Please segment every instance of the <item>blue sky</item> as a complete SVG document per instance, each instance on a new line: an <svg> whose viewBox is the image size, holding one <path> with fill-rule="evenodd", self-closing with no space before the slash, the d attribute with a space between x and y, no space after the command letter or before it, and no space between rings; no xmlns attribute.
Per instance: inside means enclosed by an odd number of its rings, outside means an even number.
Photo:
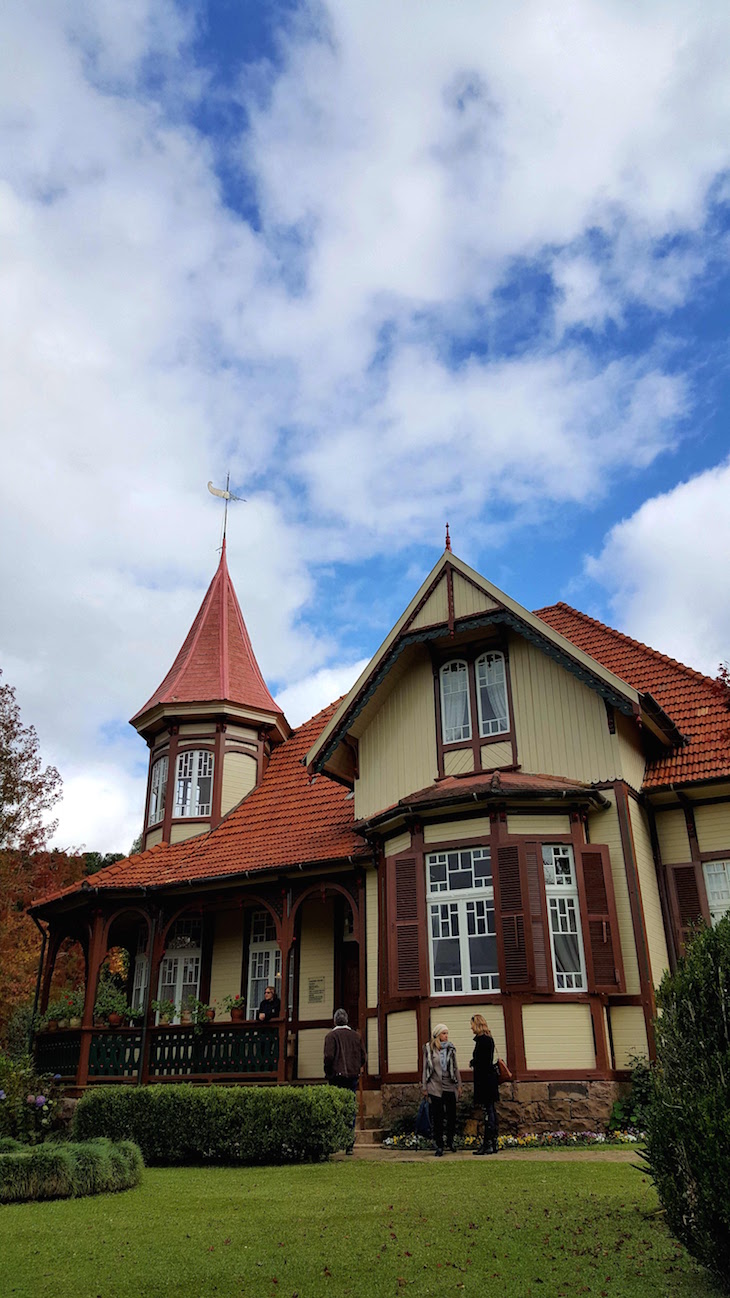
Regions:
<svg viewBox="0 0 730 1298"><path fill-rule="evenodd" d="M248 0L19 1L4 6L0 47L0 360L4 398L0 525L0 665L66 783L58 842L108 850L128 847L139 826L147 755L126 722L167 671L216 566L221 512L204 485L226 479L245 498L229 521L229 563L262 669L295 724L347 688L439 555L448 519L456 552L531 609L563 599L708 672L728 655L730 563L727 341L730 203L730 10L710 0L692 15L679 0L583 3L402 1L258 4Z"/></svg>

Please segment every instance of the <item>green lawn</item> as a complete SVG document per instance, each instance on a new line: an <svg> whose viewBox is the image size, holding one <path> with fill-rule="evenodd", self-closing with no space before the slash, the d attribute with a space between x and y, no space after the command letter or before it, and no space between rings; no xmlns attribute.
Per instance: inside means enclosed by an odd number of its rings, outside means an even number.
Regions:
<svg viewBox="0 0 730 1298"><path fill-rule="evenodd" d="M0 1293L6 1298L207 1298L214 1294L252 1298L341 1298L345 1295L471 1295L475 1298L581 1295L616 1298L714 1298L717 1290L664 1230L651 1184L629 1164L478 1160L446 1160L396 1164L351 1161L285 1169L147 1169L142 1187L116 1196L0 1207Z"/></svg>

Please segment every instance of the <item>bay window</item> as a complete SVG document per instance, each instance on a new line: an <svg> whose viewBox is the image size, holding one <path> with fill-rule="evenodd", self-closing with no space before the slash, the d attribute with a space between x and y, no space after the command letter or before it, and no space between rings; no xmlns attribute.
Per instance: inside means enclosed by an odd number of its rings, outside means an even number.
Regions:
<svg viewBox="0 0 730 1298"><path fill-rule="evenodd" d="M499 990L491 853L487 846L428 854L426 861L426 878L431 966L431 991L435 995Z"/></svg>
<svg viewBox="0 0 730 1298"><path fill-rule="evenodd" d="M202 817L211 815L213 771L213 753L207 750L185 750L177 757L174 817Z"/></svg>
<svg viewBox="0 0 730 1298"><path fill-rule="evenodd" d="M168 757L164 756L154 763L151 777L148 825L154 825L160 823L164 817L168 775Z"/></svg>
<svg viewBox="0 0 730 1298"><path fill-rule="evenodd" d="M276 938L276 928L273 918L266 909L252 911L251 917L247 995L246 1000L246 1011L248 1019L253 1019L264 996L265 988L270 985L274 986L281 1001L281 951Z"/></svg>
<svg viewBox="0 0 730 1298"><path fill-rule="evenodd" d="M566 844L554 845L544 844L542 852L555 991L585 991L587 987L580 918L579 901L572 847Z"/></svg>
<svg viewBox="0 0 730 1298"><path fill-rule="evenodd" d="M500 652L489 652L480 656L476 661L475 666L479 728L480 737L505 733L509 731L506 675L504 655Z"/></svg>
<svg viewBox="0 0 730 1298"><path fill-rule="evenodd" d="M442 715L442 737L445 744L471 740L471 719L469 689L469 677L467 663L461 660L454 660L444 665L440 672L441 707Z"/></svg>

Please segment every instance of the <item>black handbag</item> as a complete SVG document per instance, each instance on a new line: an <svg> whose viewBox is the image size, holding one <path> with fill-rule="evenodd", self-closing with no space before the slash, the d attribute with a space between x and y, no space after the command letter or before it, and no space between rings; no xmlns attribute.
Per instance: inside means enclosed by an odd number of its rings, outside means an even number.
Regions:
<svg viewBox="0 0 730 1298"><path fill-rule="evenodd" d="M425 1096L422 1100L418 1110L415 1122L415 1133L420 1136L427 1138L431 1137L432 1132L430 1116L430 1108L428 1100Z"/></svg>

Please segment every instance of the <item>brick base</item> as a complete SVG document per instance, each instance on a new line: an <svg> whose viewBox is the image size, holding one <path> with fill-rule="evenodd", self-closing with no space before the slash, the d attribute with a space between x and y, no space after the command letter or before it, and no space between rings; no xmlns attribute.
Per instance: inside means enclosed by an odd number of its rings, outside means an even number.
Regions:
<svg viewBox="0 0 730 1298"><path fill-rule="evenodd" d="M605 1131L614 1101L626 1086L618 1081L582 1081L518 1082L506 1083L500 1087L500 1098L497 1108L500 1130L503 1134L538 1133L559 1130L575 1132ZM381 1088L384 1126L390 1125L396 1117L418 1106L422 1095L420 1085L386 1084ZM472 1097L472 1088L466 1085L463 1099L468 1102Z"/></svg>

